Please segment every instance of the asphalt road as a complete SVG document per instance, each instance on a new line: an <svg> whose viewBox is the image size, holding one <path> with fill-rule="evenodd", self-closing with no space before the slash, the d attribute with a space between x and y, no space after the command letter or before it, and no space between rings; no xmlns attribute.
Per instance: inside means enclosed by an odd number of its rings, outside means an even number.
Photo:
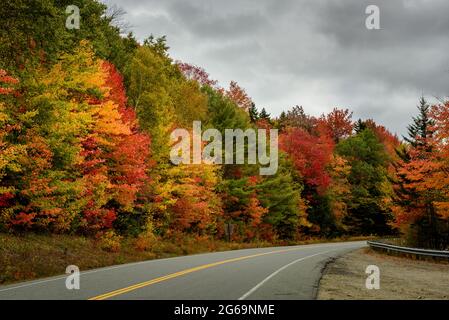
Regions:
<svg viewBox="0 0 449 320"><path fill-rule="evenodd" d="M66 289L66 275L0 287L0 299L92 299L96 300L113 299L179 299L186 300L207 299L240 300L263 299L314 299L323 267L328 259L365 246L367 242L345 242L322 244L238 250L194 255L133 263L86 271L80 273L80 288L71 290Z"/></svg>

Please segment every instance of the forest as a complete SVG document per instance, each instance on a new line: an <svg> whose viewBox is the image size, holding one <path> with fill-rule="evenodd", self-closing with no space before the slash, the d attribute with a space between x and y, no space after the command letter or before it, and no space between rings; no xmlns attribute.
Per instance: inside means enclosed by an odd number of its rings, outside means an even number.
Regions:
<svg viewBox="0 0 449 320"><path fill-rule="evenodd" d="M446 249L449 245L449 101L430 106L424 97L417 97L416 115L410 122L407 136L399 137L372 119L354 119L350 110L340 106L321 116L310 116L302 106L287 107L279 116L271 116L265 108L258 107L236 80L223 87L201 67L171 58L167 38L150 36L140 43L132 33L125 34L116 22L117 15L103 4L93 0L5 1L0 7L2 26L0 32L0 232L15 234L32 233L77 235L106 238L113 243L121 237L133 237L143 250L149 242L193 236L199 240L212 238L240 242L263 240L271 242L349 236L404 237L412 245L428 248ZM201 121L204 128L216 128L223 134L225 129L279 129L279 158L277 174L259 175L259 164L174 164L170 162L171 133L176 127L191 130L193 121ZM74 2L79 7L82 20L80 29L67 29L65 8Z"/></svg>

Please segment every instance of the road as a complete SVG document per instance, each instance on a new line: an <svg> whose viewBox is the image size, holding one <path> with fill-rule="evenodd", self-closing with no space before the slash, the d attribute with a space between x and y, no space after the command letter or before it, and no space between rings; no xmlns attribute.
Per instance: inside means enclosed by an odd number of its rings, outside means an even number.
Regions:
<svg viewBox="0 0 449 320"><path fill-rule="evenodd" d="M120 265L81 272L79 290L70 290L66 288L66 275L5 286L0 286L0 299L90 299L95 300L118 299L170 299L194 300L221 299L225 300L278 299L314 299L323 267L328 259L365 246L367 242L345 242L296 246L249 249L201 254Z"/></svg>

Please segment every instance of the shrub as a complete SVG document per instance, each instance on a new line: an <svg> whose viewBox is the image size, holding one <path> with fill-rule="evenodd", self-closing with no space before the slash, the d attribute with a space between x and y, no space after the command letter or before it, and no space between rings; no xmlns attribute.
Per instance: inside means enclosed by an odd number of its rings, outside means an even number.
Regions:
<svg viewBox="0 0 449 320"><path fill-rule="evenodd" d="M120 251L121 245L121 241L123 237L118 235L114 232L114 231L110 230L103 233L98 234L97 237L99 238L100 248L106 251L111 252L116 252Z"/></svg>
<svg viewBox="0 0 449 320"><path fill-rule="evenodd" d="M139 235L135 240L134 244L134 248L139 251L151 251L157 241L156 237L153 233L149 232L144 232Z"/></svg>

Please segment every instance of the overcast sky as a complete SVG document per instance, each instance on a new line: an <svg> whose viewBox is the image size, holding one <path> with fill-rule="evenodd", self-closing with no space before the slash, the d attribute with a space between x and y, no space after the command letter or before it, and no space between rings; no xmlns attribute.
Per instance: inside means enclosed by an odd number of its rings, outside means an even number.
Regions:
<svg viewBox="0 0 449 320"><path fill-rule="evenodd" d="M265 107L274 116L296 105L302 105L307 113L315 115L330 111L335 106L353 109L355 118L371 118L399 134L405 133L405 127L416 112L415 108L422 93L431 102L449 95L449 0L308 0L102 0L108 4L114 4L124 9L127 13L125 17L137 38L142 40L151 34L158 36L166 35L172 58L204 67L212 78L218 80L221 86L227 87L231 80L237 81L248 93L259 108ZM372 3L380 8L380 30L368 30L365 26L365 9Z"/></svg>

